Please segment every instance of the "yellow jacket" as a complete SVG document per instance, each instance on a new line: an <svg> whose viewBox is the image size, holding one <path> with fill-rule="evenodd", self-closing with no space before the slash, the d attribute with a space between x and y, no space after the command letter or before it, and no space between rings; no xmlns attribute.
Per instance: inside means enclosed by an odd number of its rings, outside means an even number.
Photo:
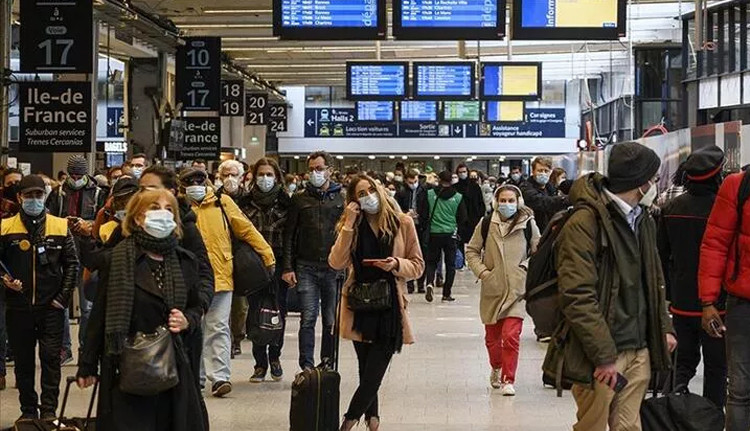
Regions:
<svg viewBox="0 0 750 431"><path fill-rule="evenodd" d="M230 233L220 207L216 205L217 197L211 188L207 188L207 195L200 204L192 203L192 208L197 217L197 226L203 238L207 251L209 260L214 271L216 292L233 291L233 258ZM247 242L261 257L267 267L276 264L272 249L259 232L231 198L226 195L221 195L221 203L232 226L234 234L237 238Z"/></svg>

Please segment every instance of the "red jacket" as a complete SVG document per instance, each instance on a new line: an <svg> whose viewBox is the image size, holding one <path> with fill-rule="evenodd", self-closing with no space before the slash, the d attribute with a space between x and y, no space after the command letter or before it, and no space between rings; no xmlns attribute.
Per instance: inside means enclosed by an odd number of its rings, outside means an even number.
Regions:
<svg viewBox="0 0 750 431"><path fill-rule="evenodd" d="M743 222L738 233L737 224L737 203L739 188L744 174L734 174L727 177L720 188L714 205L710 215L702 243L698 276L699 288L699 296L702 302L716 302L723 286L730 294L750 300L750 203L746 202L743 208ZM740 249L740 270L736 281L732 281L732 276L734 272L736 251L735 241L739 241Z"/></svg>

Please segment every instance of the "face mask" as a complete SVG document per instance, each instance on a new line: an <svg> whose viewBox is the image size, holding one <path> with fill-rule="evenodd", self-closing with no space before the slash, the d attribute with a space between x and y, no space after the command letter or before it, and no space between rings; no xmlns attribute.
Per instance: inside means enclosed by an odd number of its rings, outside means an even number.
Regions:
<svg viewBox="0 0 750 431"><path fill-rule="evenodd" d="M231 194L232 194L236 193L239 189L239 180L235 177L227 177L223 182L223 187L225 191Z"/></svg>
<svg viewBox="0 0 750 431"><path fill-rule="evenodd" d="M380 202L378 197L376 193L371 193L366 196L359 199L359 203L361 208L365 213L370 214L378 214L380 207Z"/></svg>
<svg viewBox="0 0 750 431"><path fill-rule="evenodd" d="M174 220L174 216L172 212L164 209L152 210L146 211L143 229L146 233L156 238L165 238L172 234L177 225Z"/></svg>
<svg viewBox="0 0 750 431"><path fill-rule="evenodd" d="M205 198L206 194L206 186L194 185L186 187L186 194L188 198L195 202L201 202Z"/></svg>
<svg viewBox="0 0 750 431"><path fill-rule="evenodd" d="M458 177L452 177L451 184L457 184L459 180Z"/></svg>
<svg viewBox="0 0 750 431"><path fill-rule="evenodd" d="M327 182L326 173L325 171L318 171L316 170L311 173L310 178L310 182L315 188L319 188L321 187Z"/></svg>
<svg viewBox="0 0 750 431"><path fill-rule="evenodd" d="M507 219L512 217L516 214L517 210L517 203L497 203L497 210L504 219Z"/></svg>
<svg viewBox="0 0 750 431"><path fill-rule="evenodd" d="M84 176L77 180L72 180L72 178L69 178L68 181L72 188L77 189L79 189L86 185L86 177Z"/></svg>
<svg viewBox="0 0 750 431"><path fill-rule="evenodd" d="M535 175L536 182L543 186L544 186L548 183L549 179L549 174L541 173L539 173Z"/></svg>
<svg viewBox="0 0 750 431"><path fill-rule="evenodd" d="M262 192L266 193L272 190L275 184L275 177L261 176L257 178L256 183Z"/></svg>
<svg viewBox="0 0 750 431"><path fill-rule="evenodd" d="M116 211L114 216L117 220L121 221L124 220L124 219L126 215L126 211L124 209L122 210L118 210Z"/></svg>
<svg viewBox="0 0 750 431"><path fill-rule="evenodd" d="M52 190L52 186L50 185L45 185L45 197L49 196L51 194Z"/></svg>
<svg viewBox="0 0 750 431"><path fill-rule="evenodd" d="M648 190L644 195L639 188L639 192L643 195L639 203L644 206L649 207L652 205L658 194L657 186L655 184L651 184L650 188Z"/></svg>
<svg viewBox="0 0 750 431"><path fill-rule="evenodd" d="M140 179L141 176L144 170L144 168L140 167L133 167L132 170L133 175L136 180Z"/></svg>
<svg viewBox="0 0 750 431"><path fill-rule="evenodd" d="M462 180L463 180L467 179L468 175L468 173L464 172L462 172L458 174L458 178Z"/></svg>
<svg viewBox="0 0 750 431"><path fill-rule="evenodd" d="M394 181L397 182L403 182L403 176L399 175L395 175L397 176L394 176Z"/></svg>
<svg viewBox="0 0 750 431"><path fill-rule="evenodd" d="M31 198L27 199L23 199L22 206L23 211L28 215L32 217L38 216L44 211L45 207L43 198Z"/></svg>
<svg viewBox="0 0 750 431"><path fill-rule="evenodd" d="M17 202L17 196L19 189L19 183L14 183L5 187L3 190L3 197L14 202Z"/></svg>
<svg viewBox="0 0 750 431"><path fill-rule="evenodd" d="M292 183L288 185L288 190L293 193L295 192L297 188L297 184L296 183Z"/></svg>
<svg viewBox="0 0 750 431"><path fill-rule="evenodd" d="M216 188L221 188L223 185L223 181L221 179L217 179L213 181L215 182L213 183Z"/></svg>
<svg viewBox="0 0 750 431"><path fill-rule="evenodd" d="M417 189L419 185L419 184L420 183L416 182L412 184L409 184L409 188L413 191Z"/></svg>
<svg viewBox="0 0 750 431"><path fill-rule="evenodd" d="M515 173L517 174L511 174L511 179L515 182L516 182L520 181L521 177L521 174L519 173Z"/></svg>
<svg viewBox="0 0 750 431"><path fill-rule="evenodd" d="M388 190L388 195L391 197L395 197L396 193L396 191L394 190Z"/></svg>

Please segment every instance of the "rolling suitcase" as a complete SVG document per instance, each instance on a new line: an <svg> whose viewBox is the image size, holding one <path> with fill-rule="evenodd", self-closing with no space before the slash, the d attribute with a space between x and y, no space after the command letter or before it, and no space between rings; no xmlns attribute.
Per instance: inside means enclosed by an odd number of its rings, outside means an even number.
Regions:
<svg viewBox="0 0 750 431"><path fill-rule="evenodd" d="M335 431L339 429L340 376L338 372L339 338L339 320L341 309L341 301L340 301L343 279L339 279L337 289L338 296L336 317L333 330L334 340L334 354L329 363L325 362L312 369L305 370L297 375L292 385L290 416L290 431Z"/></svg>
<svg viewBox="0 0 750 431"><path fill-rule="evenodd" d="M77 380L71 376L66 379L66 386L62 403L59 419L53 422L37 419L20 420L16 422L14 426L6 431L95 431L95 418L91 417L95 398L97 393L98 381L94 386L86 418L65 418L64 415L71 385Z"/></svg>

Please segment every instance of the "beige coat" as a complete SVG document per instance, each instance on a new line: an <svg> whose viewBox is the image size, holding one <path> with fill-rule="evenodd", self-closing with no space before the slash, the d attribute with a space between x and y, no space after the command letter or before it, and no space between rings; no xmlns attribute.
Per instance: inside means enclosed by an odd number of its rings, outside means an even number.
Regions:
<svg viewBox="0 0 750 431"><path fill-rule="evenodd" d="M481 230L482 222L478 223L470 241L466 246L466 258L468 265L475 275L481 279L480 316L483 324L493 324L506 317L524 318L524 306L522 301L515 301L525 293L527 250L534 252L539 241L540 233L531 211L523 207L519 211L519 222L510 230L511 222L503 222L498 212L493 210L491 222L485 248ZM524 231L527 223L531 223L532 234L530 247L528 247Z"/></svg>
<svg viewBox="0 0 750 431"><path fill-rule="evenodd" d="M394 240L392 256L399 261L398 269L393 271L396 281L399 302L401 309L404 344L413 344L415 340L412 332L407 310L408 300L406 296L406 281L419 278L424 270L424 262L415 226L412 218L400 213L400 229ZM353 330L354 313L347 306L347 295L349 287L354 283L354 272L351 259L352 242L354 234L354 230L344 227L339 233L329 255L329 265L336 270L349 269L348 276L343 288L340 321L341 337L355 341L363 341L361 334Z"/></svg>

